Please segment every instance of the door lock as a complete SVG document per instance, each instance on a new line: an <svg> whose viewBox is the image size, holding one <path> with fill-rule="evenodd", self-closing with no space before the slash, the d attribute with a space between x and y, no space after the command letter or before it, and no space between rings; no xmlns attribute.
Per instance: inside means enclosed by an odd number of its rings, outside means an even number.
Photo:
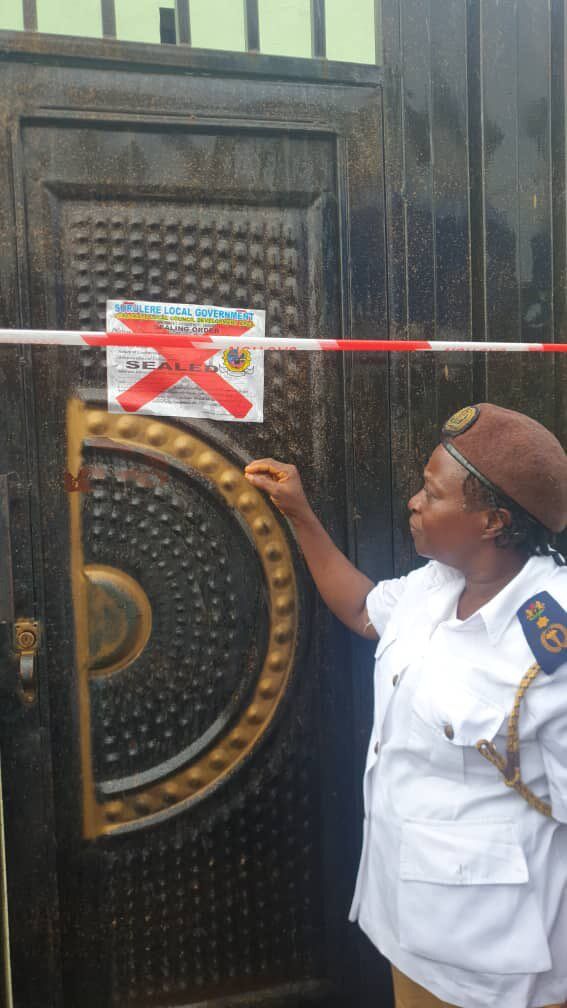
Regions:
<svg viewBox="0 0 567 1008"><path fill-rule="evenodd" d="M40 625L38 620L23 619L15 622L14 627L14 645L19 658L19 668L18 675L19 689L23 703L30 704L35 702L37 695L36 657L40 641Z"/></svg>

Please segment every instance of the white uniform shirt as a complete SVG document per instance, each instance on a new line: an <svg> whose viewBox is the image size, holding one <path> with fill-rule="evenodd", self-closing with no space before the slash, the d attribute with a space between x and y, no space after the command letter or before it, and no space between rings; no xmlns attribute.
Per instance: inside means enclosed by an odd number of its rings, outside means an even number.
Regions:
<svg viewBox="0 0 567 1008"><path fill-rule="evenodd" d="M457 602L465 584L461 574L435 561L401 579L379 583L367 599L368 615L381 638L376 652L374 720L364 780L365 815L363 848L351 916L393 965L444 1001L469 1008L537 1008L567 999L567 663L550 675L540 673L522 700L519 727L522 778L538 796L552 802L553 818L546 818L506 785L499 771L475 749L478 739L491 739L504 755L507 720L519 682L534 660L515 613L535 593L545 589L567 610L567 571L548 557L533 557L498 595L465 621L455 619Z"/></svg>

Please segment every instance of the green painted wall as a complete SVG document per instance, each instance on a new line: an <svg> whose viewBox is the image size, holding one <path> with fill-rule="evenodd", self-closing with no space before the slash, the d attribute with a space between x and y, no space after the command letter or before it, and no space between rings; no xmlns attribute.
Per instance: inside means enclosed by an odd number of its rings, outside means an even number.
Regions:
<svg viewBox="0 0 567 1008"><path fill-rule="evenodd" d="M100 37L102 33L101 8L100 0L37 0L38 28L39 32L71 35Z"/></svg>
<svg viewBox="0 0 567 1008"><path fill-rule="evenodd" d="M264 53L288 56L311 57L311 17L310 0L259 0L260 50Z"/></svg>
<svg viewBox="0 0 567 1008"><path fill-rule="evenodd" d="M374 0L326 0L326 49L327 59L371 64L376 62L375 47Z"/></svg>
<svg viewBox="0 0 567 1008"><path fill-rule="evenodd" d="M244 6L239 0L191 0L190 9L192 46L199 48L204 48L235 51L242 51L246 50Z"/></svg>
<svg viewBox="0 0 567 1008"><path fill-rule="evenodd" d="M378 33L375 29L375 0L326 0L327 58L334 60L367 63L381 62L381 52L374 52ZM265 53L285 56L310 57L312 52L310 0L259 0L260 50ZM244 0L190 0L192 44L197 48L242 51L246 49ZM38 28L40 32L83 36L100 37L102 33L101 0L37 0ZM175 8L175 0L115 0L118 39L159 44L160 38L160 7ZM0 30L23 30L23 0L0 0Z"/></svg>
<svg viewBox="0 0 567 1008"><path fill-rule="evenodd" d="M0 30L23 30L23 8L21 0L0 0Z"/></svg>
<svg viewBox="0 0 567 1008"><path fill-rule="evenodd" d="M175 8L175 0L115 0L117 38L124 40L152 43L160 43L160 18L159 7Z"/></svg>

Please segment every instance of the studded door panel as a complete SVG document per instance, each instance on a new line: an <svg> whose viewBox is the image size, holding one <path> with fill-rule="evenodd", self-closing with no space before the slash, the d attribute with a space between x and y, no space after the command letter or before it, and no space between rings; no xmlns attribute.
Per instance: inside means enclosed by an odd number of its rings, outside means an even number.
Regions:
<svg viewBox="0 0 567 1008"><path fill-rule="evenodd" d="M65 458L73 616L80 803L67 811L91 851L85 863L72 843L72 859L78 859L68 910L64 953L69 963L67 997L72 1005L87 985L96 1006L186 1004L253 989L305 983L319 999L327 989L320 833L318 723L312 636L302 568L287 522L242 476L246 460L271 453L298 463L336 451L336 423L327 447L317 424L336 406L341 368L324 369L307 355L266 357L266 423L239 426L114 415L105 412L105 353L87 348L51 356L47 410L65 412ZM50 318L86 329L104 328L106 298L129 296L266 308L269 335L331 334L330 320L338 313L337 208L333 145L325 138L295 144L268 135L253 145L241 137L188 136L169 150L170 137L78 130L33 128L25 136L30 162L47 181L28 184L28 198L41 225L32 235L31 259L54 261L53 286L45 301ZM99 160L113 154L93 200L94 170L79 154L99 145ZM140 160L154 152L148 180L127 163L134 148ZM211 167L218 146L232 150L230 171ZM258 153L262 148L269 169L262 182ZM278 157L287 164L288 178L278 177ZM127 168L113 174L118 151Z"/></svg>
<svg viewBox="0 0 567 1008"><path fill-rule="evenodd" d="M39 495L44 558L49 740L53 769L60 913L63 1008L156 1008L160 1006L351 1005L356 981L345 933L357 847L351 685L346 637L316 601L291 529L281 514L243 479L243 467L251 458L272 455L299 465L309 497L339 545L345 546L350 517L346 465L354 438L343 400L350 370L334 355L266 353L264 423L238 424L107 414L105 353L98 349L54 348L33 352ZM102 329L109 297L186 301L266 309L267 335L330 337L350 332L351 314L361 338L377 320L383 294L363 280L380 250L379 110L373 90L163 75L128 71L114 91L110 74L66 68L20 81L31 110L20 122L17 186L30 318L38 327ZM383 369L377 407L383 414ZM61 81L73 79L72 97Z"/></svg>

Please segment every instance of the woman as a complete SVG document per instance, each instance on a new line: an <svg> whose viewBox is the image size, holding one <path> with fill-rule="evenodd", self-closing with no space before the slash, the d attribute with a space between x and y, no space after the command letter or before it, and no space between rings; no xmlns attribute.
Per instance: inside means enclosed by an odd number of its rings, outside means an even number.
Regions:
<svg viewBox="0 0 567 1008"><path fill-rule="evenodd" d="M442 440L425 467L423 488L409 501L410 527L417 552L431 562L405 577L373 584L340 553L310 509L295 467L269 459L250 463L245 474L291 521L316 585L328 606L351 630L379 642L376 655L374 720L364 780L364 842L351 916L392 964L397 1008L449 1005L477 1008L540 1008L564 1003L567 992L567 566L553 547L554 536L567 526L567 457L555 436L529 417L489 404L461 409L443 428Z"/></svg>

